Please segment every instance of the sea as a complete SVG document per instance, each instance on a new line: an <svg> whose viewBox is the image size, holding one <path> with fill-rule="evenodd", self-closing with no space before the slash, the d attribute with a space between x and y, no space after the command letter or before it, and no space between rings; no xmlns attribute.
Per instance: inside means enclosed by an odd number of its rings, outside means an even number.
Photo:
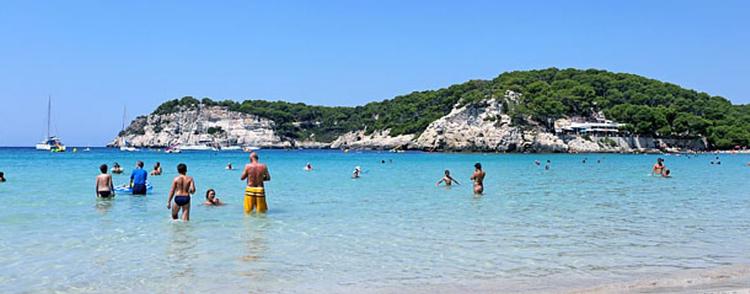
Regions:
<svg viewBox="0 0 750 294"><path fill-rule="evenodd" d="M562 292L594 288L622 290L633 281L675 281L674 276L687 273L693 277L677 280L676 289L718 270L740 275L750 273L750 156L726 154L670 155L604 154L482 154L316 150L259 150L260 160L268 165L272 180L266 183L269 213L244 215L241 169L249 161L247 152L186 152L174 155L156 151L125 152L97 147L87 152L48 153L27 148L0 148L0 169L8 180L0 185L0 293L373 293ZM113 177L116 185L127 183L137 160L144 160L147 170L160 161L164 173L148 178L154 189L145 197L119 193L113 200L95 198L95 181L99 165L119 163L126 171ZM169 188L178 163L185 163L197 183L189 222L173 221L166 206ZM474 195L470 179L476 162L481 163L486 173L484 195ZM673 177L650 176L651 168L659 156L663 158ZM211 207L202 205L207 188L213 188L225 206ZM459 183L449 188L435 185L447 169ZM355 165L364 171L359 180L351 177ZM314 170L303 170L308 161ZM236 169L225 169L230 162ZM550 170L543 168L549 159Z"/></svg>

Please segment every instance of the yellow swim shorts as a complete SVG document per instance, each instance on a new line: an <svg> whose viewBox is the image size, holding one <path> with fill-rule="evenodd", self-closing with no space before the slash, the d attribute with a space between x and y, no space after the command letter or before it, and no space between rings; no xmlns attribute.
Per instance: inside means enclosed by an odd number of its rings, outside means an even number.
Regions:
<svg viewBox="0 0 750 294"><path fill-rule="evenodd" d="M244 208L245 213L250 213L254 209L259 212L263 213L267 211L267 204L265 198L265 192L263 187L246 187L245 191Z"/></svg>

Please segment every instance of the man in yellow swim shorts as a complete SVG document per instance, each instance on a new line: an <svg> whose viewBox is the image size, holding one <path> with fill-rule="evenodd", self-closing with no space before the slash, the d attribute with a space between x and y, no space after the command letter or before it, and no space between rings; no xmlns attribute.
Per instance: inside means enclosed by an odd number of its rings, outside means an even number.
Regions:
<svg viewBox="0 0 750 294"><path fill-rule="evenodd" d="M259 163L259 158L256 152L252 152L250 155L250 163L246 165L241 176L241 180L247 180L247 185L245 189L244 208L245 213L250 213L254 210L260 213L265 213L267 210L267 204L265 198L264 181L270 181L270 175L267 166L264 164Z"/></svg>

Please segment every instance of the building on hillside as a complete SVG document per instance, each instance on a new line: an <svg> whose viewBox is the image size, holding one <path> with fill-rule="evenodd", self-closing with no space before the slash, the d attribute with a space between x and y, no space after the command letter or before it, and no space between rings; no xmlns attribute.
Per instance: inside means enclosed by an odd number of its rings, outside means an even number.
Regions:
<svg viewBox="0 0 750 294"><path fill-rule="evenodd" d="M575 117L569 120L565 119L562 119L555 121L555 134L587 135L616 136L620 134L620 130L621 124L602 118L598 118L594 121L587 121L585 118Z"/></svg>

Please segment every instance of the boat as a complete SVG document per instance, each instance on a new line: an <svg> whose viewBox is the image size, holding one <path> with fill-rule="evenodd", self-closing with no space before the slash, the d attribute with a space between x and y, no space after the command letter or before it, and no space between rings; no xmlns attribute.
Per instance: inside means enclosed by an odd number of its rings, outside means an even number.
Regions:
<svg viewBox="0 0 750 294"><path fill-rule="evenodd" d="M185 145L187 146L182 146L180 149L184 151L216 151L219 149L210 146L208 145Z"/></svg>
<svg viewBox="0 0 750 294"><path fill-rule="evenodd" d="M243 147L243 151L246 152L251 152L256 151L262 148L254 146L245 146L247 147Z"/></svg>
<svg viewBox="0 0 750 294"><path fill-rule="evenodd" d="M181 153L181 150L178 145L174 145L166 148L164 150L165 153Z"/></svg>
<svg viewBox="0 0 750 294"><path fill-rule="evenodd" d="M221 150L226 151L233 151L242 150L242 147L238 146L225 146L227 147L222 147Z"/></svg>
<svg viewBox="0 0 750 294"><path fill-rule="evenodd" d="M122 184L124 185L119 185L114 187L115 192L117 192L132 193L132 187L131 187L127 184ZM153 186L148 182L146 184L147 188L147 192L149 192L149 193L153 190Z"/></svg>
<svg viewBox="0 0 750 294"><path fill-rule="evenodd" d="M51 135L50 136L51 116L51 95L48 99L47 125L47 134L46 139L43 140L35 146L37 150L41 150L53 152L64 152L66 149L65 145L62 142L57 136Z"/></svg>
<svg viewBox="0 0 750 294"><path fill-rule="evenodd" d="M140 151L139 149L134 147L128 143L126 139L122 138L121 141L120 147L120 151L127 152L135 152ZM124 106L121 133L125 134L124 133L126 120L126 106Z"/></svg>

